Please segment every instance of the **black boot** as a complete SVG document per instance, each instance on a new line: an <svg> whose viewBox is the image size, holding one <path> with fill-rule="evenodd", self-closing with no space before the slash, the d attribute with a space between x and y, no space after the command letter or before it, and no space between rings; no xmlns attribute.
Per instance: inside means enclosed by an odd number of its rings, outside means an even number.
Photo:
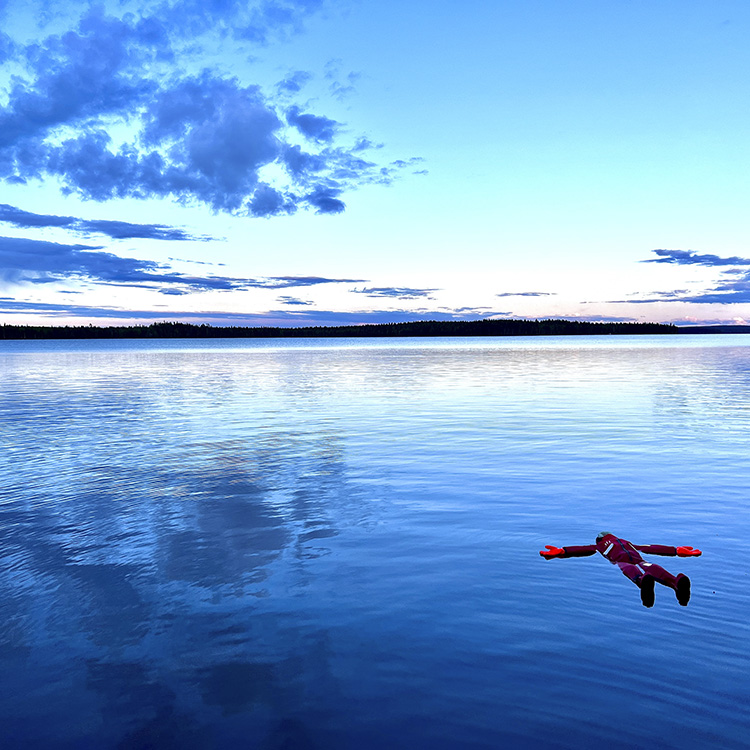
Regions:
<svg viewBox="0 0 750 750"><path fill-rule="evenodd" d="M691 585L690 580L685 574L679 574L677 577L677 582L675 591L677 600L681 606L686 606L690 600L691 592Z"/></svg>
<svg viewBox="0 0 750 750"><path fill-rule="evenodd" d="M654 590L655 581L654 577L646 573L639 581L641 600L644 606L649 608L653 606L655 601Z"/></svg>

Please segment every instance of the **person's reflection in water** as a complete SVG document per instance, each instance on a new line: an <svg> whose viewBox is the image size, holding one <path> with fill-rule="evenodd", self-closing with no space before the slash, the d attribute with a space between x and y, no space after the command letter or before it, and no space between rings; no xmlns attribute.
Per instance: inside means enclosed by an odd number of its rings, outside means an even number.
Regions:
<svg viewBox="0 0 750 750"><path fill-rule="evenodd" d="M548 544L539 554L546 559L590 556L597 552L619 567L623 573L640 588L642 604L647 607L652 607L654 603L654 586L656 581L674 590L679 604L686 607L690 599L690 579L682 573L674 576L659 565L644 561L639 553L667 556L689 557L702 555L701 551L688 546L636 545L609 532L599 532L594 545L556 547Z"/></svg>

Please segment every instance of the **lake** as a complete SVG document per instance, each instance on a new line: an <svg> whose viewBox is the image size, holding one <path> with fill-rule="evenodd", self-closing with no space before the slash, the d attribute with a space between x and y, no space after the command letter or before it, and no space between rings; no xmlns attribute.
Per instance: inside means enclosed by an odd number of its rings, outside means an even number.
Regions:
<svg viewBox="0 0 750 750"><path fill-rule="evenodd" d="M0 341L0 745L4 748L143 748L380 749L578 748L605 745L633 748L746 748L750 740L750 582L747 547L750 543L750 335L474 339L57 341ZM545 561L537 553L546 545L590 544L603 529L641 544L691 545L704 551L698 558L648 558L692 579L692 600L681 608L671 590L657 585L655 607L642 607L638 589L601 556Z"/></svg>

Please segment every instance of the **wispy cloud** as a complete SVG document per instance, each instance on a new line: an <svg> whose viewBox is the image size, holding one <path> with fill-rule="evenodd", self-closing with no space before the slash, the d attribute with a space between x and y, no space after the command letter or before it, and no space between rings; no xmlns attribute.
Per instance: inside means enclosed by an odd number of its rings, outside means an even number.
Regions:
<svg viewBox="0 0 750 750"><path fill-rule="evenodd" d="M355 85L361 78L361 73L355 71L351 71L345 74L342 72L343 62L341 59L334 59L328 61L325 66L325 78L330 81L329 90L335 98L342 101L357 91Z"/></svg>
<svg viewBox="0 0 750 750"><path fill-rule="evenodd" d="M494 296L501 297L533 297L554 296L555 293L545 292L506 292L502 293L498 293Z"/></svg>
<svg viewBox="0 0 750 750"><path fill-rule="evenodd" d="M166 25L174 36L192 41L207 31L214 31L226 39L249 41L256 45L264 45L275 39L283 39L300 32L308 19L322 9L327 0L206 0L171 0L170 2L156 5L159 20Z"/></svg>
<svg viewBox="0 0 750 750"><path fill-rule="evenodd" d="M157 310L131 310L112 307L96 307L62 303L42 303L5 297L0 299L0 314L11 315L33 314L46 316L52 319L61 318L78 318L94 320L124 320L145 323L164 320L175 320L185 322L203 322L216 325L305 327L316 326L355 325L425 321L478 320L489 316L470 313L465 314L435 311L382 310L347 312L311 309L291 310L271 310L261 313L241 313L214 311L171 311L167 313Z"/></svg>
<svg viewBox="0 0 750 750"><path fill-rule="evenodd" d="M34 213L6 204L0 204L0 221L22 228L43 228L47 227L62 228L82 234L100 233L115 239L134 239L138 238L173 241L209 241L210 237L192 235L181 229L159 224L136 224L122 221L106 220L90 220L73 217Z"/></svg>
<svg viewBox="0 0 750 750"><path fill-rule="evenodd" d="M750 265L750 259L736 256L722 257L712 254L699 254L692 250L666 249L656 249L651 251L659 257L651 258L641 261L645 263L667 263L681 265L726 266L746 266Z"/></svg>
<svg viewBox="0 0 750 750"><path fill-rule="evenodd" d="M350 279L346 278L336 279L314 276L280 276L276 277L271 277L256 285L264 288L277 289L294 287L311 286L322 284L335 283L358 283L365 280L359 279Z"/></svg>
<svg viewBox="0 0 750 750"><path fill-rule="evenodd" d="M276 84L276 89L279 94L295 94L301 91L304 87L313 77L309 71L298 70L290 73L283 79Z"/></svg>
<svg viewBox="0 0 750 750"><path fill-rule="evenodd" d="M423 298L432 299L431 294L440 290L432 288L425 289L402 287L368 287L364 288L350 290L354 293L361 294L374 298L386 297L404 300L419 299Z"/></svg>
<svg viewBox="0 0 750 750"><path fill-rule="evenodd" d="M663 263L678 265L696 265L721 269L722 280L716 282L708 288L698 292L693 292L683 289L669 290L622 300L612 300L613 303L644 304L659 302L678 302L700 304L733 304L750 303L750 271L744 269L750 265L750 259L737 256L724 257L713 254L700 254L690 250L675 250L657 249L652 252L659 257L647 259L641 262Z"/></svg>
<svg viewBox="0 0 750 750"><path fill-rule="evenodd" d="M213 275L199 276L175 272L167 265L152 261L119 256L105 251L101 247L73 244L65 244L20 238L0 237L0 280L10 283L27 283L40 284L75 279L97 283L150 288L172 296L191 292L247 290L252 288L269 289L282 289L334 283L362 283L364 279L339 279L316 276L281 276L257 278L238 278Z"/></svg>

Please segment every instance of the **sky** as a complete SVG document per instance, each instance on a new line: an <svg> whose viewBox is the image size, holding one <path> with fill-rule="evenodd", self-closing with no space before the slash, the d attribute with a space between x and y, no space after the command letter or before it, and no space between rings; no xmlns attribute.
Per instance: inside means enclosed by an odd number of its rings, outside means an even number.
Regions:
<svg viewBox="0 0 750 750"><path fill-rule="evenodd" d="M216 325L300 326L494 318L542 318L675 323L750 323L750 4L745 0L354 0L139 0L99 3L46 0L0 0L0 324L67 325L130 325L169 320Z"/></svg>

